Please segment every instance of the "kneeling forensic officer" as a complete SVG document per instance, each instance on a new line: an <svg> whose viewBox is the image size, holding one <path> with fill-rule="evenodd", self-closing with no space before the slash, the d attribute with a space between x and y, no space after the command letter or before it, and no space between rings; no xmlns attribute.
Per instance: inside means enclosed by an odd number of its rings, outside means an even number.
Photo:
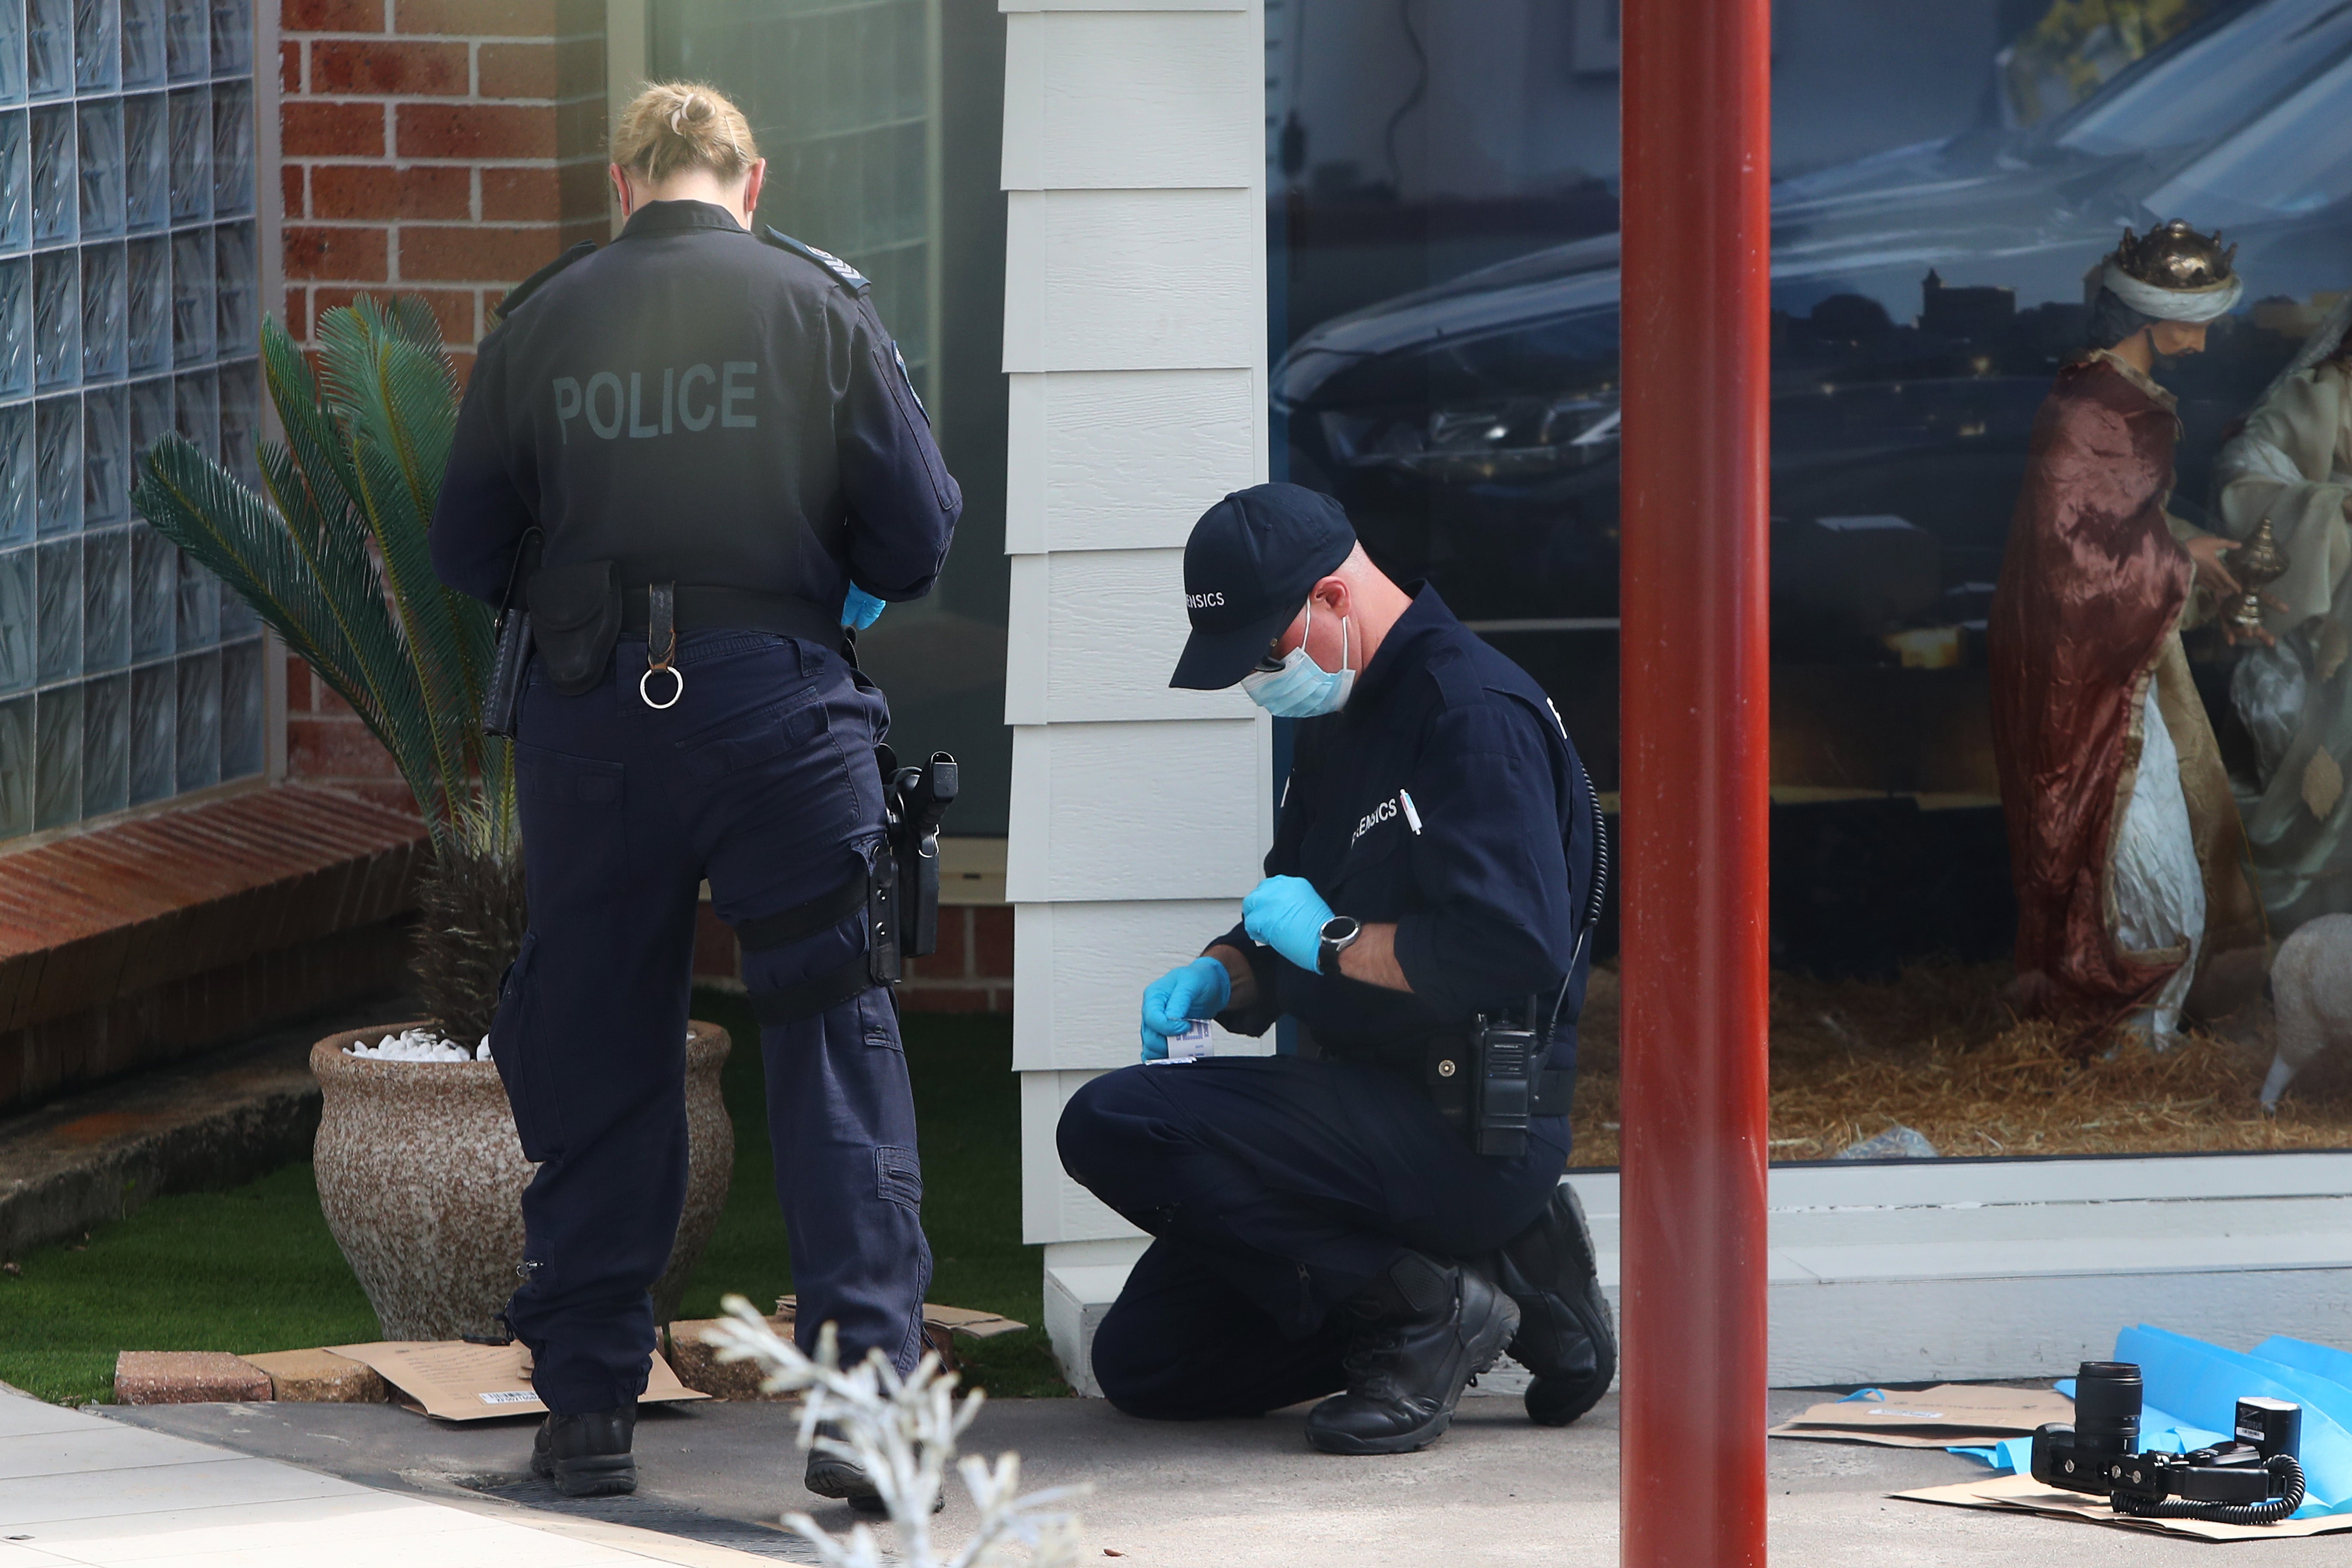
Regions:
<svg viewBox="0 0 2352 1568"><path fill-rule="evenodd" d="M1594 1405L1613 1378L1616 1343L1580 1207L1563 1182L1576 1032L1606 863L1598 803L1557 713L1535 681L1464 627L1432 588L1401 589L1370 563L1336 500L1296 486L1272 483L1226 496L1195 525L1183 561L1191 637L1171 685L1209 690L1238 683L1272 713L1302 720L1265 879L1243 901L1244 922L1144 992L1141 1064L1093 1079L1071 1099L1057 1134L1069 1174L1155 1238L1097 1332L1092 1365L1108 1398L1134 1415L1181 1419L1257 1414L1324 1394L1306 1426L1316 1448L1349 1455L1412 1451L1444 1434L1466 1384L1507 1349L1536 1375L1526 1406L1538 1423L1564 1425ZM1256 1036L1284 1014L1297 1021L1297 1054L1168 1060L1168 1041L1202 1018Z"/></svg>

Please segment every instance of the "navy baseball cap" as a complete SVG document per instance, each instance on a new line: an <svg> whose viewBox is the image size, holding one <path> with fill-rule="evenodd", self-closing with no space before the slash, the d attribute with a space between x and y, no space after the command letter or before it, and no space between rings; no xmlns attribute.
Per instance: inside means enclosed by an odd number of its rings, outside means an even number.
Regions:
<svg viewBox="0 0 2352 1568"><path fill-rule="evenodd" d="M1337 569L1354 550L1358 538L1339 501L1327 495L1289 483L1270 483L1231 493L1209 509L1197 522L1186 544L1182 572L1192 633L1169 685L1176 689L1219 689L1234 686L1253 669L1273 639L1295 619L1315 583Z"/></svg>

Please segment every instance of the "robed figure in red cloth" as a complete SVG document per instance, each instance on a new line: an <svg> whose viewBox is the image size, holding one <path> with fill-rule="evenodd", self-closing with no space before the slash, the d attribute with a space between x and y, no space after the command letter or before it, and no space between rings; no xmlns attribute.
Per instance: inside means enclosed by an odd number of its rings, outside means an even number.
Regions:
<svg viewBox="0 0 2352 1568"><path fill-rule="evenodd" d="M2171 1040L2200 962L2263 942L2259 908L2243 871L2244 837L2210 723L2191 680L2179 632L2200 579L2220 594L2238 591L2223 562L2235 544L2168 515L2178 426L2174 399L2151 375L2158 359L2201 350L2206 323L2235 304L2241 286L2219 244L2176 222L2125 244L2094 271L2092 349L2062 369L2038 416L1990 625L1992 721L2018 906L2017 981L2009 994L2021 1011L2086 1026L2075 1037L2087 1051L2108 1025L2123 1025L2160 1047Z"/></svg>

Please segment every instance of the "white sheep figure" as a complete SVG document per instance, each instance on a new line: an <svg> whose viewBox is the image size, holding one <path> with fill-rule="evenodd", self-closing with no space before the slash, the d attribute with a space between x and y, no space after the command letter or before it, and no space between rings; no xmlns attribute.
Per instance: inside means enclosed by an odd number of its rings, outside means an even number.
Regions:
<svg viewBox="0 0 2352 1568"><path fill-rule="evenodd" d="M2331 1044L2352 1043L2352 913L2320 916L2299 927L2280 947L2270 973L2276 1014L2277 1053L2261 1090L2262 1109L2270 1113L2293 1077Z"/></svg>

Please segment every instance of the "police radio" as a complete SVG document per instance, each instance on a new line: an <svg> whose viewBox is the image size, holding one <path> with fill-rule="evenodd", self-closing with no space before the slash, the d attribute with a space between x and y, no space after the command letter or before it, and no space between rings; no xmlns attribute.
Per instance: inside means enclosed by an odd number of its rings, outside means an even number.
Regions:
<svg viewBox="0 0 2352 1568"><path fill-rule="evenodd" d="M1578 969L1603 912L1611 865L1607 830L1597 795L1585 774L1594 847L1593 868L1583 921L1561 985L1548 1011L1537 995L1528 998L1524 1019L1480 1015L1474 1025L1469 1055L1470 1079L1465 1129L1478 1154L1516 1157L1526 1153L1528 1122L1533 1116L1567 1114L1570 1074L1547 1071L1544 1066Z"/></svg>
<svg viewBox="0 0 2352 1568"><path fill-rule="evenodd" d="M1470 1128L1474 1150L1478 1154L1511 1157L1525 1154L1529 1118L1535 1109L1537 1077L1548 1048L1548 1038L1535 1028L1508 1018L1489 1019L1482 1016L1477 1023L1472 1056L1475 1072L1471 1086ZM1537 1001L1530 997L1528 1014L1531 1022L1537 1016Z"/></svg>

